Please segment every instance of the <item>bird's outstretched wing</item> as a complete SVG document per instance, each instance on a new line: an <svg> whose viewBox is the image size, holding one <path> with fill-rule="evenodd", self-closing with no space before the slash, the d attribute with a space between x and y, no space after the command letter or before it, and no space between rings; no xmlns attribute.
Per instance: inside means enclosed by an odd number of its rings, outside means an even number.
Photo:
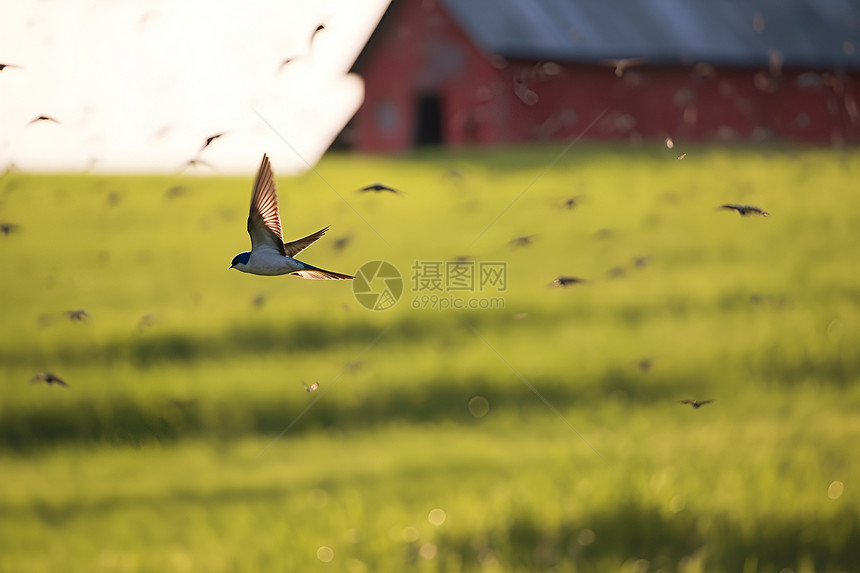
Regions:
<svg viewBox="0 0 860 573"><path fill-rule="evenodd" d="M284 249L286 256L293 257L323 236L329 228L328 226L312 234L300 239L284 243Z"/></svg>
<svg viewBox="0 0 860 573"><path fill-rule="evenodd" d="M270 163L265 153L254 185L247 227L252 242L252 251L259 249L273 249L286 257L278 208L278 199Z"/></svg>
<svg viewBox="0 0 860 573"><path fill-rule="evenodd" d="M295 275L305 279L327 280L346 279L354 279L353 276L330 271L314 267L292 273Z"/></svg>

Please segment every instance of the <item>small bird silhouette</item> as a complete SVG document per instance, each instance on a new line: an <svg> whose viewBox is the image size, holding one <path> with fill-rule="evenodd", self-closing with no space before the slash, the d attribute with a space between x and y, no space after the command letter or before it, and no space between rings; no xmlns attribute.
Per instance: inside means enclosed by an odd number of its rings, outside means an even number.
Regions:
<svg viewBox="0 0 860 573"><path fill-rule="evenodd" d="M648 357L637 360L634 364L641 372L646 373L652 369L653 365L653 358Z"/></svg>
<svg viewBox="0 0 860 573"><path fill-rule="evenodd" d="M712 403L714 400L705 400L701 401L693 400L683 400L679 403L684 404L690 404L693 408L697 409L706 404Z"/></svg>
<svg viewBox="0 0 860 573"><path fill-rule="evenodd" d="M652 257L648 255L643 256L634 257L634 263L637 268L643 268L648 265Z"/></svg>
<svg viewBox="0 0 860 573"><path fill-rule="evenodd" d="M328 226L306 237L289 242L283 242L277 193L269 158L264 154L253 189L247 227L252 243L251 250L239 254L234 257L229 268L256 275L273 276L291 274L307 279L353 279L353 276L325 270L292 258L297 254L324 235L329 228Z"/></svg>
<svg viewBox="0 0 860 573"><path fill-rule="evenodd" d="M344 249L351 243L352 239L351 235L344 235L333 240L332 246L335 251L340 251Z"/></svg>
<svg viewBox="0 0 860 573"><path fill-rule="evenodd" d="M747 216L753 214L765 217L769 216L768 212L756 206L749 205L729 204L725 204L717 208L720 209L735 210L742 216Z"/></svg>
<svg viewBox="0 0 860 573"><path fill-rule="evenodd" d="M325 25L319 24L316 28L312 34L311 39L312 42L319 32L325 29Z"/></svg>
<svg viewBox="0 0 860 573"><path fill-rule="evenodd" d="M138 323L138 329L141 333L145 329L153 326L156 320L156 316L152 313L148 313L141 317Z"/></svg>
<svg viewBox="0 0 860 573"><path fill-rule="evenodd" d="M267 297L264 293L259 293L253 298L251 303L253 307L257 308L261 308L265 305Z"/></svg>
<svg viewBox="0 0 860 573"><path fill-rule="evenodd" d="M200 150L201 151L202 151L207 147L216 139L217 139L221 137L226 134L223 131L222 133L218 133L212 136L208 137L203 145Z"/></svg>
<svg viewBox="0 0 860 573"><path fill-rule="evenodd" d="M375 183L361 188L356 191L358 193L371 192L369 191L378 192L390 192L394 194L403 194L403 192L391 187L384 185L380 183Z"/></svg>
<svg viewBox="0 0 860 573"><path fill-rule="evenodd" d="M0 233L7 236L14 232L16 232L20 229L19 225L11 223L2 223L0 226Z"/></svg>
<svg viewBox="0 0 860 573"><path fill-rule="evenodd" d="M587 280L576 277L570 276L566 276L562 275L553 280L552 285L558 287L566 287L578 284L583 284L587 282Z"/></svg>
<svg viewBox="0 0 860 573"><path fill-rule="evenodd" d="M36 123L42 121L54 122L55 123L60 124L60 122L54 118L49 116L43 115L41 115L37 117L28 122L28 125Z"/></svg>
<svg viewBox="0 0 860 573"><path fill-rule="evenodd" d="M13 68L20 69L20 66L9 64L0 64L0 72L1 72L7 68Z"/></svg>
<svg viewBox="0 0 860 573"><path fill-rule="evenodd" d="M56 384L63 387L68 387L69 385L63 380L51 372L38 372L30 381L31 385L32 384L43 382L49 385Z"/></svg>
<svg viewBox="0 0 860 573"><path fill-rule="evenodd" d="M66 313L70 319L70 320L75 321L83 321L89 317L88 313L83 309L72 310L66 311Z"/></svg>
<svg viewBox="0 0 860 573"><path fill-rule="evenodd" d="M200 165L208 167L214 169L213 165L203 160L196 158L192 158L184 164L181 170L187 169L187 168Z"/></svg>
<svg viewBox="0 0 860 573"><path fill-rule="evenodd" d="M565 209L571 210L577 206L578 204L578 200L574 197L567 199L562 205L562 207L567 208Z"/></svg>
<svg viewBox="0 0 860 573"><path fill-rule="evenodd" d="M608 59L600 61L599 63L605 66L613 67L617 77L622 77L626 70L630 68L644 64L646 60L642 58L624 58L622 59Z"/></svg>
<svg viewBox="0 0 860 573"><path fill-rule="evenodd" d="M523 247L532 245L535 235L528 235L524 236L520 236L510 240L508 244L514 247Z"/></svg>
<svg viewBox="0 0 860 573"><path fill-rule="evenodd" d="M165 191L164 196L169 199L175 198L186 194L188 190L187 186L180 185L176 185L171 187Z"/></svg>

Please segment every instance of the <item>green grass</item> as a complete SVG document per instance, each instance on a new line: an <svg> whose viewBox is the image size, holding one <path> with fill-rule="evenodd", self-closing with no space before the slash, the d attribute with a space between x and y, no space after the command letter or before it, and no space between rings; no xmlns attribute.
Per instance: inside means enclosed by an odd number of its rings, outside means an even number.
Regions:
<svg viewBox="0 0 860 573"><path fill-rule="evenodd" d="M331 224L331 232L299 257L329 270L352 273L365 262L384 259L398 266L407 288L394 309L371 313L354 300L350 283L249 276L226 269L232 257L249 245L244 226L252 178L84 177L7 174L0 179L0 221L21 225L0 244L0 571L399 571L844 572L860 570L860 459L855 454L860 433L860 152L790 148L691 149L682 162L664 149L577 145L548 170L561 147L427 152L398 159L337 155L324 157L316 174L278 178L285 235L294 239ZM507 263L508 290L462 295L503 298L505 308L438 312L413 308L423 301L410 282L414 261L447 261L459 256ZM752 203L770 211L767 219L714 210L725 202ZM376 180L403 189L406 196L356 195L352 190ZM69 382L69 389L26 383L39 370L51 370ZM590 282L561 290L547 285L560 273L582 277ZM477 395L489 401L489 414L475 418L467 405ZM684 398L716 400L698 411L677 402ZM63 311L86 308L89 320L71 323ZM531 247L511 248L510 238L536 234ZM169 199L164 191L180 183L188 192ZM642 373L634 363L651 356L652 371ZM558 209L571 195L579 198L575 210ZM347 234L352 242L340 252L332 244ZM301 382L321 384L317 393L306 393Z"/></svg>

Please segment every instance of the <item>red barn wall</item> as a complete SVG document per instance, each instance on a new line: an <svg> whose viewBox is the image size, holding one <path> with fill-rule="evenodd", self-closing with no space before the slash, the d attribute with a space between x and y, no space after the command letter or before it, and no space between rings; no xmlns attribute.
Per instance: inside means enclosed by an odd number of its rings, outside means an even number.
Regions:
<svg viewBox="0 0 860 573"><path fill-rule="evenodd" d="M356 149L367 152L408 150L415 144L420 97L430 95L439 99L441 143L453 146L479 144L513 143L570 138L578 135L606 109L600 120L588 130L586 137L594 139L660 140L668 136L689 141L758 141L784 139L831 144L860 143L860 115L855 97L858 75L838 75L801 70L761 70L737 68L714 68L707 64L671 67L645 66L630 68L619 78L613 68L597 65L511 60L483 54L469 40L455 22L435 0L399 2L385 18L359 68L366 85L365 101L354 121Z"/></svg>

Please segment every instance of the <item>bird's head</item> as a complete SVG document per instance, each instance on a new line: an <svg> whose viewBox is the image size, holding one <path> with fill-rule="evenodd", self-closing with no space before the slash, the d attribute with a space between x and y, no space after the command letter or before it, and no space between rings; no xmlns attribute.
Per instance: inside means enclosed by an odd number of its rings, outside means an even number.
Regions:
<svg viewBox="0 0 860 573"><path fill-rule="evenodd" d="M239 254L234 257L228 270L234 268L247 265L250 258L250 252L244 252Z"/></svg>

